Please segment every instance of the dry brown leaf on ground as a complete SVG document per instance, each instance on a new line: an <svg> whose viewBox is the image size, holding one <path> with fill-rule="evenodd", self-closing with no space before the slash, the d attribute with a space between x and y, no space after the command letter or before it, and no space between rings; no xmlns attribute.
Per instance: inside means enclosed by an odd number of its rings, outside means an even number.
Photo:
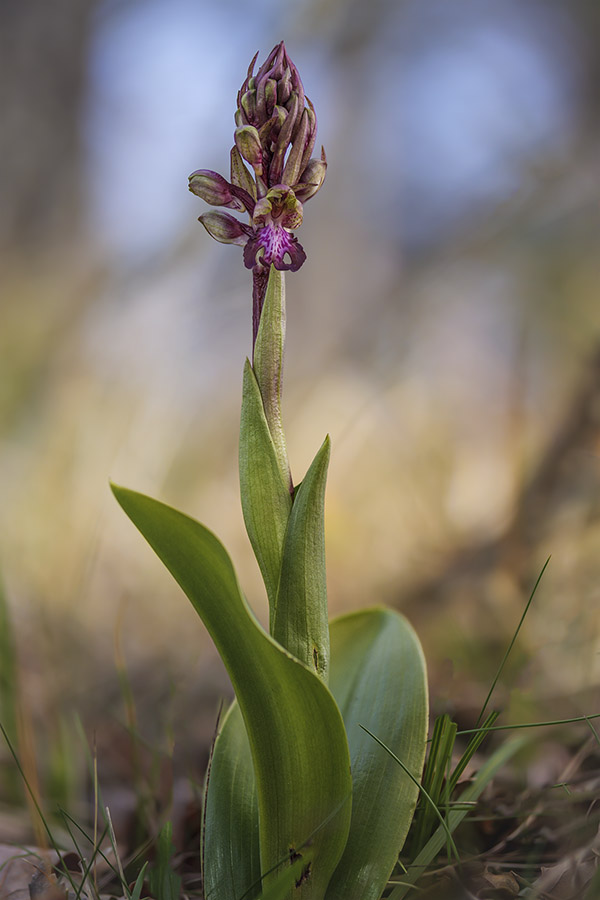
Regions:
<svg viewBox="0 0 600 900"><path fill-rule="evenodd" d="M544 897L550 894L554 900L579 900L583 897L599 866L600 854L600 828L592 842L585 847L567 856L562 860L554 865L542 869L542 873L533 885L534 897Z"/></svg>
<svg viewBox="0 0 600 900"><path fill-rule="evenodd" d="M44 868L39 868L35 873L29 884L29 890L30 900L67 900L67 889L59 884L56 877L51 870L52 869L47 863Z"/></svg>
<svg viewBox="0 0 600 900"><path fill-rule="evenodd" d="M482 880L500 896L513 897L517 897L519 893L520 887L516 877L512 872L495 873L486 868L482 876Z"/></svg>
<svg viewBox="0 0 600 900"><path fill-rule="evenodd" d="M64 900L66 895L64 890L49 881L48 873L57 861L57 854L31 848L21 848L10 845L0 844L0 898L14 900L30 900L31 896L37 900ZM38 875L44 877L36 882L39 887L38 893L30 893L29 886ZM57 888L59 892L49 893L50 887ZM43 893L45 879L49 890Z"/></svg>
<svg viewBox="0 0 600 900"><path fill-rule="evenodd" d="M0 844L0 900L70 900L75 896L74 892L68 890L66 885L60 881L60 873L81 874L81 858L73 851L60 857L58 853L31 847Z"/></svg>

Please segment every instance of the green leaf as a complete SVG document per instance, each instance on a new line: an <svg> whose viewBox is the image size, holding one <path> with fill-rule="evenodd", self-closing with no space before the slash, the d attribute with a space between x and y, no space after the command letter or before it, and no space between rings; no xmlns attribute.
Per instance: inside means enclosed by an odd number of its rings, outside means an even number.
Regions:
<svg viewBox="0 0 600 900"><path fill-rule="evenodd" d="M260 852L264 886L310 845L313 859L309 877L289 895L304 900L321 900L345 845L349 827L352 791L347 740L342 719L334 699L322 681L266 634L252 614L242 594L230 558L217 538L200 523L161 503L121 487L112 486L118 501L183 589L206 625L229 673L246 726L256 778L259 812Z"/></svg>
<svg viewBox="0 0 600 900"><path fill-rule="evenodd" d="M217 900L221 897L230 897L236 900L252 900L259 895L261 881L258 824L258 805L254 772L249 742L238 702L234 701L220 725L210 760L205 796L202 835L202 866L205 900Z"/></svg>
<svg viewBox="0 0 600 900"><path fill-rule="evenodd" d="M272 265L270 269L269 277L254 349L253 366L263 402L266 419L273 442L283 479L291 491L292 484L282 420L281 405L283 366L286 321L284 272L278 270Z"/></svg>
<svg viewBox="0 0 600 900"><path fill-rule="evenodd" d="M302 859L299 859L292 863L291 867L280 874L260 896L259 900L284 900L297 885L312 865L312 853L310 847L305 853Z"/></svg>
<svg viewBox="0 0 600 900"><path fill-rule="evenodd" d="M274 638L297 658L304 662L327 682L330 656L325 562L324 503L326 481L330 452L330 441L327 436L296 493L288 524L283 551L283 557L275 613L271 630Z"/></svg>
<svg viewBox="0 0 600 900"><path fill-rule="evenodd" d="M380 738L398 757L417 780L420 776L426 749L428 706L425 664L419 641L409 623L397 612L381 608L373 608L338 618L331 623L331 658L330 687L344 718L350 747L353 782L353 800L351 828L346 848L326 893L326 900L379 900L403 846L416 806L418 787L398 765L360 726L366 727Z"/></svg>
<svg viewBox="0 0 600 900"><path fill-rule="evenodd" d="M242 507L247 531L262 573L269 600L272 621L275 607L286 528L292 504L288 483L283 478L274 445L265 416L260 390L253 371L247 359L244 371L239 457L240 480Z"/></svg>

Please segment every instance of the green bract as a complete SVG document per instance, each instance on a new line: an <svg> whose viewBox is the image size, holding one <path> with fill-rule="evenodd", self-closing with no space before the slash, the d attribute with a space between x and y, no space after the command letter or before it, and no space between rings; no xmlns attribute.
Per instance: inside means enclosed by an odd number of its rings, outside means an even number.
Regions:
<svg viewBox="0 0 600 900"><path fill-rule="evenodd" d="M285 318L284 258L267 268L259 243L266 235L256 232L247 245L254 254L253 362L244 367L239 459L242 508L247 531L261 571L270 607L269 633L260 626L244 598L229 555L216 537L201 524L166 505L125 488L112 486L117 500L186 593L210 633L231 678L237 698L219 723L207 776L201 853L205 900L379 900L402 849L415 808L427 739L427 694L425 664L418 639L408 622L397 612L375 606L328 622L325 562L324 501L331 442L326 438L299 486L292 481L281 417L281 395ZM299 223L283 216L301 208L289 187L268 188L261 180L265 162L289 185L305 174L307 194L316 191L324 176L324 164L309 159L317 127L312 105L305 109L302 83L281 44L254 77L250 72L240 95L231 184L212 172L200 169L192 178L192 190L206 200L235 208L237 198L251 206L268 207L282 233ZM223 212L204 215L222 217L210 224L219 240L237 238L235 220ZM242 160L250 162L257 178L253 181ZM261 225L261 213L255 213L254 229ZM285 165L282 152L292 143ZM237 223L242 236L250 229Z"/></svg>

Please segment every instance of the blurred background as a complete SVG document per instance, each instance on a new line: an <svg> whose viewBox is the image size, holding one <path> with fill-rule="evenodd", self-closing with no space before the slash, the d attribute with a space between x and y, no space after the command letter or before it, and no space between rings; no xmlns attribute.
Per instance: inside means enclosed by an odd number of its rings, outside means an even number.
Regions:
<svg viewBox="0 0 600 900"><path fill-rule="evenodd" d="M288 278L288 336L284 411L292 469L298 482L327 431L334 442L327 501L328 581L332 614L383 601L407 612L425 642L436 710L482 700L546 557L553 555L497 697L517 718L547 699L556 715L587 712L600 670L600 252L600 7L595 0L368 0L308 0L292 3L188 0L4 0L0 7L0 565L30 707L52 718L66 703L93 712L117 686L119 665L142 672L150 709L161 719L168 692L201 698L227 689L200 621L109 494L109 478L180 507L212 528L228 547L250 602L264 622L265 601L240 514L236 455L242 364L251 347L250 278L237 247L217 245L195 220L207 207L187 191L187 175L199 166L227 174L237 91L256 50L262 59L282 37L315 106L330 168L322 191L308 203L299 237L309 257L305 267ZM197 708L186 705L182 716L196 719Z"/></svg>

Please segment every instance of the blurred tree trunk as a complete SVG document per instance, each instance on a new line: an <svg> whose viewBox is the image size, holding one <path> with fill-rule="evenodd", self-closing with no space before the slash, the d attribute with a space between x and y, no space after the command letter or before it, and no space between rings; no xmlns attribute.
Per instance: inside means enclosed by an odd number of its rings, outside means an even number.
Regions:
<svg viewBox="0 0 600 900"><path fill-rule="evenodd" d="M0 179L0 253L14 259L15 252L28 258L32 251L52 251L79 238L82 224L81 186L82 168L81 108L86 89L88 48L93 15L101 0L1 0L0 5Z"/></svg>

